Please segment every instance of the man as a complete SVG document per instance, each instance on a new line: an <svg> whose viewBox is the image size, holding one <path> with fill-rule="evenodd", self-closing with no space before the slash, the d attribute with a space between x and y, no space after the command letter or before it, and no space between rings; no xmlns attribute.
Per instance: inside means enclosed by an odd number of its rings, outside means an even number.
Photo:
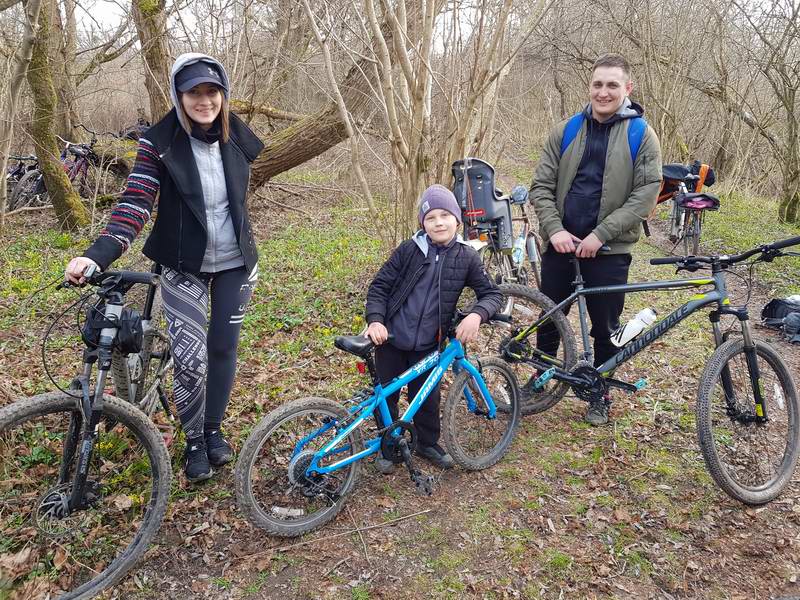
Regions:
<svg viewBox="0 0 800 600"><path fill-rule="evenodd" d="M593 64L589 93L589 103L580 114L554 127L544 147L531 188L531 199L539 219L542 237L548 244L542 258L542 291L557 304L571 293L575 273L570 264L571 252L581 259L581 271L587 287L627 283L632 247L640 236L642 223L656 204L661 178L661 154L656 133L642 120L643 108L629 99L633 86L629 63L621 55L605 54ZM624 294L587 296L596 367L612 356L617 350L610 340L611 333L617 328L624 305ZM610 400L607 396L590 403L585 419L594 426L607 423ZM541 350L550 354L557 352L559 340L555 327L540 329L537 344ZM604 245L610 249L599 252Z"/></svg>

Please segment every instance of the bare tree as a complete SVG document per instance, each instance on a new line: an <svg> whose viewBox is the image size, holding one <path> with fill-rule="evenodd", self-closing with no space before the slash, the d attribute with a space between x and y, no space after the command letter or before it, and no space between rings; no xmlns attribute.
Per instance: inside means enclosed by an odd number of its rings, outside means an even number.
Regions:
<svg viewBox="0 0 800 600"><path fill-rule="evenodd" d="M145 84L150 100L150 119L153 123L168 113L172 105L169 93L169 73L171 61L167 38L165 0L132 0L132 11L141 46L142 56L145 67Z"/></svg>
<svg viewBox="0 0 800 600"><path fill-rule="evenodd" d="M19 47L14 55L11 66L10 78L4 113L0 122L0 173L7 173L9 151L14 131L14 123L18 109L22 85L32 56L41 4L41 0L26 0L25 5L25 26L22 39ZM5 217L7 202L7 186L3 184L0 188L0 231L5 230Z"/></svg>

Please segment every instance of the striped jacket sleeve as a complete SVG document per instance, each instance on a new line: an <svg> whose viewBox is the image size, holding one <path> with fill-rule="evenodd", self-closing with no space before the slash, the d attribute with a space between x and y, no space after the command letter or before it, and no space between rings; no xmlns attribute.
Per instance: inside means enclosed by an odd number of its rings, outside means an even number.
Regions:
<svg viewBox="0 0 800 600"><path fill-rule="evenodd" d="M104 270L127 250L150 218L160 186L159 175L160 158L153 144L145 138L140 138L134 166L128 177L125 189L120 200L112 212L107 224L93 244L84 252L85 256L95 261Z"/></svg>

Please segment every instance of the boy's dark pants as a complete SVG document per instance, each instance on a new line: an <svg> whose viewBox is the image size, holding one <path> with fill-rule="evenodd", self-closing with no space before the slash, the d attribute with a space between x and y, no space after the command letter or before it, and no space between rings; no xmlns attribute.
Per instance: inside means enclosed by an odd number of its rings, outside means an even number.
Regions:
<svg viewBox="0 0 800 600"><path fill-rule="evenodd" d="M585 295L591 325L590 334L594 340L594 363L597 367L619 351L610 340L611 335L619 326L619 319L624 307L625 293ZM558 253L551 247L542 255L541 274L542 285L540 290L557 304L566 298L574 291L573 284L575 273L569 255ZM580 267L585 287L604 286L627 283L631 254L599 255L601 256L580 261ZM560 338L554 326L548 323L539 330L537 338L537 348L551 355L555 355L560 342Z"/></svg>
<svg viewBox="0 0 800 600"><path fill-rule="evenodd" d="M385 385L433 351L406 351L400 350L388 343L384 343L376 348L376 367L380 381ZM438 442L440 434L440 419L439 415L440 395L439 384L437 384L412 419L417 431L417 447L433 446ZM409 402L414 398L430 373L429 371L408 384L408 394ZM392 420L398 420L399 391L386 398ZM379 427L383 427L380 416L376 410L375 417Z"/></svg>

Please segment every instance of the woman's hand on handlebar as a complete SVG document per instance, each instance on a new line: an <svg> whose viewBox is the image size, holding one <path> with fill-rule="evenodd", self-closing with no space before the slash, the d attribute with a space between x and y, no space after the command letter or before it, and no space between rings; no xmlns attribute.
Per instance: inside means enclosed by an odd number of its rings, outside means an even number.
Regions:
<svg viewBox="0 0 800 600"><path fill-rule="evenodd" d="M389 334L385 326L382 323L374 322L369 324L368 328L365 334L375 345L380 345L386 342L389 336Z"/></svg>
<svg viewBox="0 0 800 600"><path fill-rule="evenodd" d="M458 325L455 333L457 338L462 344L466 344L475 341L477 338L479 327L481 323L481 316L477 313L474 312L467 315Z"/></svg>
<svg viewBox="0 0 800 600"><path fill-rule="evenodd" d="M86 280L84 274L87 268L91 266L100 271L99 265L94 261L86 257L74 257L68 264L65 270L65 280L76 285L82 285Z"/></svg>
<svg viewBox="0 0 800 600"><path fill-rule="evenodd" d="M565 230L562 230L551 237L549 241L555 250L560 253L570 253L575 251L577 245L583 241Z"/></svg>

